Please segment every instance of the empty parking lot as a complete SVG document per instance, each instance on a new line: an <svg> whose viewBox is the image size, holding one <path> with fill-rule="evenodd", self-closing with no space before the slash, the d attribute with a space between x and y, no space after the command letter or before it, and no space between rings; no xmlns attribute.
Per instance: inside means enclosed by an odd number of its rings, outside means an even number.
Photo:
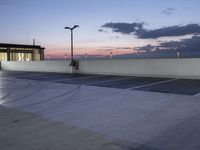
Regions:
<svg viewBox="0 0 200 150"><path fill-rule="evenodd" d="M189 149L191 150L200 148L200 141L199 137L200 125L200 119L199 115L200 111L200 81L196 80L167 78L155 78L124 76L113 76L82 74L40 73L42 72L0 72L0 102L1 106L0 141L0 149L35 149L55 149L56 146L59 149L125 149L144 149L148 150L155 149ZM45 142L40 142L43 138Z"/></svg>
<svg viewBox="0 0 200 150"><path fill-rule="evenodd" d="M163 78L143 77L126 76L104 75L79 74L54 73L47 73L35 72L37 73L29 72L1 72L1 77L11 77L15 78L33 80L59 83L70 84L80 84L95 86L99 86L113 88L125 89L134 90L140 90L156 92L171 93L185 95L194 95L200 93L200 80L190 79Z"/></svg>

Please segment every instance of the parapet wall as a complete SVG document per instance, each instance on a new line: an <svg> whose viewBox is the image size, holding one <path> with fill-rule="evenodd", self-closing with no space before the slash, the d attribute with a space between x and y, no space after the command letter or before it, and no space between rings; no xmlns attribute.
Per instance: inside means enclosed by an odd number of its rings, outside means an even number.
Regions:
<svg viewBox="0 0 200 150"><path fill-rule="evenodd" d="M24 71L41 72L53 72L68 73L72 73L72 68L69 66L70 62L71 61L32 61L28 62L16 61L3 61L2 60L1 65L2 70L9 71Z"/></svg>
<svg viewBox="0 0 200 150"><path fill-rule="evenodd" d="M116 75L142 76L151 77L162 77L185 78L200 79L200 58L185 58L183 59L121 59L99 60L79 60L79 69L75 71L69 65L71 61L47 61L25 62L2 62L2 69L12 71L27 71L48 72L61 72L70 73L74 72L78 73L93 74Z"/></svg>
<svg viewBox="0 0 200 150"><path fill-rule="evenodd" d="M142 76L163 77L167 77L188 78L200 78L200 59L122 59L116 60L118 59L114 60L86 60L80 61L80 62L79 72L84 73L99 74L120 75L125 75Z"/></svg>

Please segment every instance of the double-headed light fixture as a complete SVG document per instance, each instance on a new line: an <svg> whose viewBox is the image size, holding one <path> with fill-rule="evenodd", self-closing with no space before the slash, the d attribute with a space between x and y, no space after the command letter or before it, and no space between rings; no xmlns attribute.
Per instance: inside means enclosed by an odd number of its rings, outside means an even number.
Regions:
<svg viewBox="0 0 200 150"><path fill-rule="evenodd" d="M69 29L71 32L71 65L75 64L74 63L73 54L73 30L78 27L79 27L79 25L75 25L71 28L67 26L63 29Z"/></svg>

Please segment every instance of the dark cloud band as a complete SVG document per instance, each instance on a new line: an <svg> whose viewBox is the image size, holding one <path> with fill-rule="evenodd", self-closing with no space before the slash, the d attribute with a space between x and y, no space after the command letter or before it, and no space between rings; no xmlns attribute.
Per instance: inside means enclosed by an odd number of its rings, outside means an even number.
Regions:
<svg viewBox="0 0 200 150"><path fill-rule="evenodd" d="M130 34L137 31L137 30L141 30L143 27L143 23L114 23L110 22L112 23L107 23L101 26L104 28L110 28L114 31L112 32L118 32L124 34Z"/></svg>
<svg viewBox="0 0 200 150"><path fill-rule="evenodd" d="M200 25L196 24L188 24L190 25L182 26L174 26L166 27L158 29L152 30L147 30L143 29L143 30L137 32L136 35L140 38L147 39L151 38L153 39L163 37L176 36L180 36L192 34L200 34Z"/></svg>
<svg viewBox="0 0 200 150"><path fill-rule="evenodd" d="M192 34L197 35L195 34L200 34L200 25L198 24L190 24L183 26L175 26L165 27L158 29L152 30L148 30L144 28L144 23L107 23L103 25L102 24L102 28L108 28L112 29L113 32L116 32L124 34L135 34L138 38L145 39L154 39L162 37L182 36Z"/></svg>
<svg viewBox="0 0 200 150"><path fill-rule="evenodd" d="M160 45L156 46L150 45L142 46L144 47L140 47L134 48L138 50L143 50L147 52L150 51L155 51L153 50L159 51L168 50L166 51L174 50L178 50L176 49L184 51L195 52L199 51L200 43L200 36L194 36L191 38L187 39L183 39L180 41L161 42Z"/></svg>

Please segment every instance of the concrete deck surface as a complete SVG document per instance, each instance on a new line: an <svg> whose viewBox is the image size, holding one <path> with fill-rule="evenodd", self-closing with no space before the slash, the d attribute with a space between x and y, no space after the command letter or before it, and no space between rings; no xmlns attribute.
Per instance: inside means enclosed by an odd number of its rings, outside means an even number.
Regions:
<svg viewBox="0 0 200 150"><path fill-rule="evenodd" d="M112 149L114 150L142 148L149 149L143 145L129 143L124 141L107 138L98 134L70 125L66 123L58 122L47 119L45 119L31 113L27 113L13 109L8 108L0 106L0 121L1 119L0 126L0 149L3 150L58 150L56 149L63 150L84 150L82 149L89 150L108 150Z"/></svg>
<svg viewBox="0 0 200 150"><path fill-rule="evenodd" d="M196 150L200 149L200 100L199 94L193 95L186 95L167 93L155 92L117 88L110 88L106 87L89 85L85 84L52 82L48 80L37 80L27 79L26 76L38 77L38 73L24 73L24 79L21 73L17 78L17 74L11 75L1 73L0 76L0 131L0 149L12 150L35 149L120 149L127 150L131 149L156 150ZM86 82L90 75L84 75ZM62 80L72 80L69 76ZM144 84L146 88L153 85Z"/></svg>

